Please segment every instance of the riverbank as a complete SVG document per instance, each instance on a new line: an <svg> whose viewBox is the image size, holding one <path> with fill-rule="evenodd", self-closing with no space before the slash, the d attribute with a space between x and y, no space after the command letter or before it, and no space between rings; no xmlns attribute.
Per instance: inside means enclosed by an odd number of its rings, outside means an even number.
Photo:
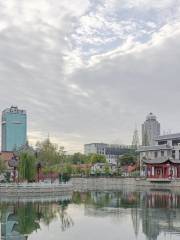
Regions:
<svg viewBox="0 0 180 240"><path fill-rule="evenodd" d="M152 183L146 180L147 179L133 178L116 178L118 177L112 178L100 177L96 178L94 177L92 178L72 178L70 182L72 184L74 192L75 191L105 191L120 190L123 188L140 188L142 187L162 189L176 188L180 188L180 180L177 180L169 182L161 183L163 182L156 183Z"/></svg>
<svg viewBox="0 0 180 240"><path fill-rule="evenodd" d="M72 178L68 184L54 184L44 183L22 184L0 184L0 201L3 199L7 200L9 199L13 200L17 199L23 201L27 201L27 200L31 201L33 199L39 201L50 201L53 199L60 199L61 197L72 196L72 193L77 191L81 192L90 191L118 191L124 189L128 189L135 190L143 188L152 189L180 189L180 180L176 180L169 182L161 183L163 182L156 183L147 181L146 179L136 178L123 178L113 177L115 178L107 177L92 177L88 178Z"/></svg>
<svg viewBox="0 0 180 240"><path fill-rule="evenodd" d="M26 184L20 183L22 184L0 184L0 200L8 200L12 200L17 199L21 201L25 201L29 200L30 202L33 198L33 200L42 201L49 201L53 199L62 199L62 200L66 199L66 196L72 196L73 190L73 185L69 183L67 184L56 184L38 183Z"/></svg>

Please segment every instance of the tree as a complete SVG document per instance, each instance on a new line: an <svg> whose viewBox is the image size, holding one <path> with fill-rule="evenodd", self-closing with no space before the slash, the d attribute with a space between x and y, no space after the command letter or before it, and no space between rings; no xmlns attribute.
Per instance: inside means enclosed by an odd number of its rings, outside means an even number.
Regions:
<svg viewBox="0 0 180 240"><path fill-rule="evenodd" d="M27 153L21 153L20 155L18 168L20 177L24 180L27 180L29 182L34 180L35 178L36 171L35 162L35 158L34 156Z"/></svg>
<svg viewBox="0 0 180 240"><path fill-rule="evenodd" d="M37 231L37 229L40 229L40 226L38 222L38 215L32 203L28 203L22 206L17 208L17 222L15 226L15 230L21 234L28 235L26 234L30 234L34 231Z"/></svg>
<svg viewBox="0 0 180 240"><path fill-rule="evenodd" d="M104 172L107 177L110 173L110 170L109 165L106 161L104 168Z"/></svg>
<svg viewBox="0 0 180 240"><path fill-rule="evenodd" d="M7 168L3 159L1 157L0 160L0 174L4 173L5 172Z"/></svg>
<svg viewBox="0 0 180 240"><path fill-rule="evenodd" d="M61 163L63 163L65 156L65 154L64 147L60 147L56 144L51 143L51 142L48 137L48 139L45 140L41 142L37 142L36 146L37 148L37 157L38 161L42 162L45 165L51 165Z"/></svg>
<svg viewBox="0 0 180 240"><path fill-rule="evenodd" d="M121 166L135 164L137 160L135 155L127 154L123 155L123 156L119 158L119 162Z"/></svg>
<svg viewBox="0 0 180 240"><path fill-rule="evenodd" d="M99 163L106 163L106 159L104 155L96 154L92 154L90 157L90 161L92 164Z"/></svg>

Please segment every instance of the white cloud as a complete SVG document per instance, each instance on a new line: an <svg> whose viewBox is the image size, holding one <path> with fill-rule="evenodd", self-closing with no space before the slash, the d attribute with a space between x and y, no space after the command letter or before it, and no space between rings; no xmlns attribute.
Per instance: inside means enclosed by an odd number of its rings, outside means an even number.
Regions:
<svg viewBox="0 0 180 240"><path fill-rule="evenodd" d="M30 139L33 143L38 139L46 138L49 133L52 138L71 151L82 150L82 144L92 141L106 141L112 142L116 139L122 143L130 143L135 121L139 123L144 120L144 115L151 110L160 114L161 119L165 122L165 127L170 128L171 121L175 130L179 128L177 108L179 96L179 74L180 1L121 0L101 0L97 1L79 0L75 1L65 0L41 0L37 1L13 0L4 1L0 0L0 82L1 86L0 109L16 104L28 110L28 128Z"/></svg>

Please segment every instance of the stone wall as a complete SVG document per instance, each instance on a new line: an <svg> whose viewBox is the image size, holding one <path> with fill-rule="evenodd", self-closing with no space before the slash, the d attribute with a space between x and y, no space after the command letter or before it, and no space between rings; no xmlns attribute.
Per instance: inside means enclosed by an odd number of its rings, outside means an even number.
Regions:
<svg viewBox="0 0 180 240"><path fill-rule="evenodd" d="M165 189L174 188L180 188L180 181L176 180L169 183L151 183L144 179L128 178L96 178L92 177L94 178L73 178L71 179L71 183L73 186L73 190L76 191L92 191L96 190L99 191L103 191L122 190L123 188L132 189L137 189L142 187L153 188L167 188Z"/></svg>

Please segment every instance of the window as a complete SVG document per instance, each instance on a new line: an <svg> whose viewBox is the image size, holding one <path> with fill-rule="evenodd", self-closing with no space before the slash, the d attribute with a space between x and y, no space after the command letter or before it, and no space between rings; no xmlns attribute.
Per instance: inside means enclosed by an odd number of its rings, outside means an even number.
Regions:
<svg viewBox="0 0 180 240"><path fill-rule="evenodd" d="M173 150L172 153L172 158L175 159L175 150Z"/></svg>
<svg viewBox="0 0 180 240"><path fill-rule="evenodd" d="M156 159L158 156L158 152L154 152L154 155Z"/></svg>
<svg viewBox="0 0 180 240"><path fill-rule="evenodd" d="M161 151L161 157L164 157L164 151Z"/></svg>

